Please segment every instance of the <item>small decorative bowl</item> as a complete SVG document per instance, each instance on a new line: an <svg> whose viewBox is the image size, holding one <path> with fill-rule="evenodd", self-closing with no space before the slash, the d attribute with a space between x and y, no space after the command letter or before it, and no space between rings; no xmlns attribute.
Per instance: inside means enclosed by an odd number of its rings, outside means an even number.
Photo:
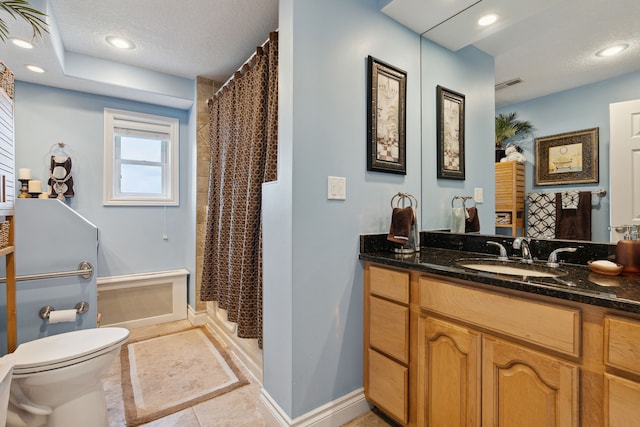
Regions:
<svg viewBox="0 0 640 427"><path fill-rule="evenodd" d="M588 266L592 271L599 274L611 276L615 276L619 275L622 271L624 266L620 264L614 263L607 261L601 260L599 261L589 261Z"/></svg>

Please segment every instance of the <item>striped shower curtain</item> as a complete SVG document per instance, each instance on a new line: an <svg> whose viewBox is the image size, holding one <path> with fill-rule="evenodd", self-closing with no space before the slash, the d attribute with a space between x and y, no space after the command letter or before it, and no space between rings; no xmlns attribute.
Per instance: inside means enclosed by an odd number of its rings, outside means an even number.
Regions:
<svg viewBox="0 0 640 427"><path fill-rule="evenodd" d="M262 277L261 184L277 178L278 45L277 33L271 33L268 41L257 49L256 55L235 74L232 80L209 101L211 163L210 164L208 212L204 249L204 257L200 297L202 301L217 301L219 307L227 311L229 321L237 323L237 333L240 338L255 338L262 347Z"/></svg>

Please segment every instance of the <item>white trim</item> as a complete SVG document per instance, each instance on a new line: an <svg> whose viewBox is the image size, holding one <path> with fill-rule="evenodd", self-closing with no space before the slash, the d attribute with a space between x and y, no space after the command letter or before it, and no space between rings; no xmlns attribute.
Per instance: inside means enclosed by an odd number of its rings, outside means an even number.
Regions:
<svg viewBox="0 0 640 427"><path fill-rule="evenodd" d="M167 314L156 316L134 319L127 321L108 324L104 323L100 326L118 326L132 328L152 325L186 319L187 317L187 279L189 272L186 268L166 271L103 277L96 278L98 295L98 312L101 310L99 303L101 293L116 291L120 289L138 287L152 286L169 282L172 284L172 312Z"/></svg>
<svg viewBox="0 0 640 427"><path fill-rule="evenodd" d="M251 354L250 349L246 348L242 344L243 338L238 338L236 334L231 334L227 328L215 319L215 314L207 309L207 321L206 325L214 334L220 338L229 349L247 368L258 382L262 384L263 375L262 356L262 351L258 354ZM243 340L246 341L256 341L254 340ZM207 303L208 306L212 303Z"/></svg>
<svg viewBox="0 0 640 427"><path fill-rule="evenodd" d="M191 324L195 326L201 326L207 324L207 315L206 311L195 311L192 307L188 305L187 308L187 317Z"/></svg>
<svg viewBox="0 0 640 427"><path fill-rule="evenodd" d="M179 120L175 118L108 108L104 108L104 144L103 167L103 205L108 206L179 206ZM162 132L169 135L169 145L167 153L166 165L163 169L163 182L162 195L136 194L125 195L120 193L119 179L120 173L116 164L114 144L114 130L118 127L127 127L140 130L155 130L159 128Z"/></svg>
<svg viewBox="0 0 640 427"><path fill-rule="evenodd" d="M262 405L262 414L268 427L333 427L342 425L364 414L370 410L371 406L365 399L363 388L358 389L292 420L288 416L263 388L261 391L260 401Z"/></svg>

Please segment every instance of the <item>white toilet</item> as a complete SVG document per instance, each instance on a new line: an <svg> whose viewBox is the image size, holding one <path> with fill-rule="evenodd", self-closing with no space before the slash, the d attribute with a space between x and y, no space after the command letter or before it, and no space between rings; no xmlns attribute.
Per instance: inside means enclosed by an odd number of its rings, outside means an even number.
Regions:
<svg viewBox="0 0 640 427"><path fill-rule="evenodd" d="M5 426L7 415L7 410L9 398L11 381L15 358L11 353L0 358L0 426Z"/></svg>
<svg viewBox="0 0 640 427"><path fill-rule="evenodd" d="M102 328L80 330L46 337L19 345L13 354L15 363L13 371L7 416L7 427L34 427L38 426L57 427L108 427L104 390L102 380L118 355L122 345L128 340L129 332L126 328L106 327Z"/></svg>

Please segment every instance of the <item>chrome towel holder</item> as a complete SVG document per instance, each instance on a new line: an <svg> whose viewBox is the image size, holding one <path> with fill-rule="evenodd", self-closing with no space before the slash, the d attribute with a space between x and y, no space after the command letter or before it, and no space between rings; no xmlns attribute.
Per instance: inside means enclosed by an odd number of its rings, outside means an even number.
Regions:
<svg viewBox="0 0 640 427"><path fill-rule="evenodd" d="M406 204L408 200L408 202L410 207L417 209L418 205L418 202L416 198L413 194L409 193L399 192L393 196L391 200L391 207L394 208L398 207L398 208L402 207L403 208L407 206ZM395 201L395 206L394 204Z"/></svg>

